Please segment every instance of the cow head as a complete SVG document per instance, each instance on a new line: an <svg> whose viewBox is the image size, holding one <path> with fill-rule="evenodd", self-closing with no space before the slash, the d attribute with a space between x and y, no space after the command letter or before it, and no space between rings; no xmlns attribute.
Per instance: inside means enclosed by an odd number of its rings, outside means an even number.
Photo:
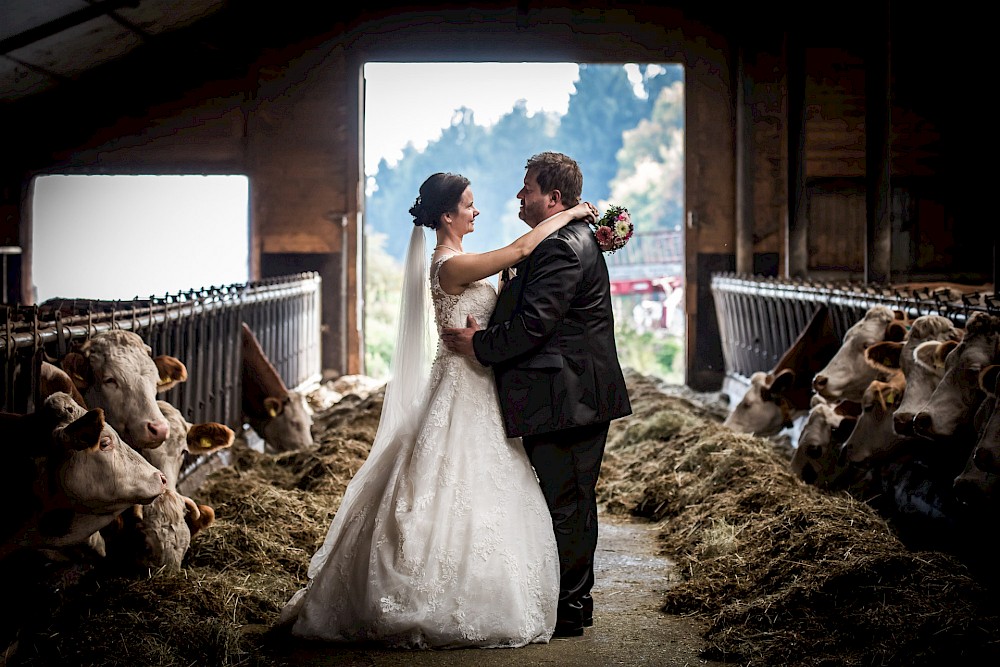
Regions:
<svg viewBox="0 0 1000 667"><path fill-rule="evenodd" d="M998 363L998 343L1000 339L1000 319L983 312L975 312L969 318L963 339L956 344L942 343L935 353L935 359L944 358L943 374L924 408L913 417L914 432L919 436L935 440L943 440L957 436L971 439L976 436L972 432L973 416L985 396L980 385L980 374L987 366Z"/></svg>
<svg viewBox="0 0 1000 667"><path fill-rule="evenodd" d="M817 395L813 397L812 406L800 433L790 466L794 474L807 483L826 488L831 484L837 473L837 460L841 444L850 436L861 410L860 404L848 401L842 401L836 404L829 403Z"/></svg>
<svg viewBox="0 0 1000 667"><path fill-rule="evenodd" d="M724 421L724 425L736 431L753 434L762 437L769 437L790 426L798 411L789 402L786 393L792 387L796 373L788 368L775 374L760 372L752 374L749 387L741 400Z"/></svg>
<svg viewBox="0 0 1000 667"><path fill-rule="evenodd" d="M899 317L899 313L885 306L874 306L867 311L864 317L853 325L846 333L840 348L830 361L813 379L813 389L827 400L834 401L844 400L861 401L865 390L871 382L879 378L879 371L866 361L864 355L866 349L876 343L883 341L902 341L907 335L907 321Z"/></svg>
<svg viewBox="0 0 1000 667"><path fill-rule="evenodd" d="M893 428L892 416L904 395L905 381L901 372L897 372L889 382L873 381L865 391L861 402L862 412L852 433L842 446L840 453L840 463L845 466L864 467L870 466L872 461L879 461L888 458L902 441Z"/></svg>
<svg viewBox="0 0 1000 667"><path fill-rule="evenodd" d="M290 451L313 447L312 426L312 412L304 396L287 388L279 373L268 358L256 336L247 324L242 323L242 351L243 355L241 375L242 391L242 406L245 419L259 436L264 439L270 449L274 451Z"/></svg>
<svg viewBox="0 0 1000 667"><path fill-rule="evenodd" d="M894 429L899 435L912 436L912 418L926 404L943 374L943 361L938 361L937 354L945 353L962 338L963 330L956 328L949 319L936 315L925 315L915 319L911 324L904 342L884 341L871 345L865 352L866 361L887 378L898 371L903 373L906 390L901 401L893 414Z"/></svg>
<svg viewBox="0 0 1000 667"><path fill-rule="evenodd" d="M66 355L60 363L83 396L88 406L103 409L108 421L130 445L138 449L154 447L165 441L169 434L169 425L155 403L157 394L163 385L159 365L172 367L167 376L175 382L181 377L186 377L186 370L178 359L168 362L163 358L158 362L152 358L150 349L136 333L122 330L113 330L97 334L75 351Z"/></svg>
<svg viewBox="0 0 1000 667"><path fill-rule="evenodd" d="M312 434L312 412L305 397L301 393L289 390L284 396L270 396L264 399L264 405L269 418L260 426L263 438L273 449L280 451L287 451L303 449L314 446Z"/></svg>
<svg viewBox="0 0 1000 667"><path fill-rule="evenodd" d="M47 399L42 410L56 425L52 433L52 447L47 458L47 466L50 480L56 480L52 490L67 501L71 509L92 514L106 514L110 517L134 504L149 504L166 490L166 477L121 440L116 431L105 422L103 409L98 408L88 411L79 406L67 393L55 393Z"/></svg>

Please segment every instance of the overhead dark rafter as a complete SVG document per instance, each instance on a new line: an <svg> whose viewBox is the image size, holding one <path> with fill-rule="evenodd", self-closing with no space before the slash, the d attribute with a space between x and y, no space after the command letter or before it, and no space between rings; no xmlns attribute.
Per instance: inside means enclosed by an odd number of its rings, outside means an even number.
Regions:
<svg viewBox="0 0 1000 667"><path fill-rule="evenodd" d="M131 8L137 8L140 0L103 0L76 11L7 38L0 41L0 54L4 55L60 33L66 30L124 7Z"/></svg>

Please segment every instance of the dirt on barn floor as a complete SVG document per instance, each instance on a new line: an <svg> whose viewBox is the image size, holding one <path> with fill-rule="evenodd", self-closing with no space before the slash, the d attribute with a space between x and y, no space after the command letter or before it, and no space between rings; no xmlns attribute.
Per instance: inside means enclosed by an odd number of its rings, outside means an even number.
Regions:
<svg viewBox="0 0 1000 667"><path fill-rule="evenodd" d="M332 654L328 647L309 647L271 630L282 604L305 582L309 557L322 541L349 480L366 457L381 411L381 391L349 393L328 404L318 399L314 431L318 449L270 456L237 445L231 465L210 474L193 497L215 508L218 522L194 538L181 573L122 573L71 563L46 563L31 570L37 582L6 573L22 589L5 597L20 604L2 623L20 628L8 665L127 665L188 666L474 664L676 665L721 664L806 666L1000 664L1000 609L996 583L945 544L920 550L906 546L876 510L844 493L832 494L804 484L789 473L786 453L769 441L732 432L719 424L724 409L716 401L630 372L627 377L635 414L613 423L598 489L603 521L594 626L582 637L511 650L395 652L360 647Z"/></svg>

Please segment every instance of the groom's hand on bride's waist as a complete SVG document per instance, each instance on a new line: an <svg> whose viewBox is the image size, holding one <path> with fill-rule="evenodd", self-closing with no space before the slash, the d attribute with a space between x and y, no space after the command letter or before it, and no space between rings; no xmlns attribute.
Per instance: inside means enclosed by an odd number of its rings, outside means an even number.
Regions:
<svg viewBox="0 0 1000 667"><path fill-rule="evenodd" d="M467 328L445 328L442 330L441 337L443 344L452 352L475 358L472 340L473 334L480 329L476 320L471 314L467 318Z"/></svg>

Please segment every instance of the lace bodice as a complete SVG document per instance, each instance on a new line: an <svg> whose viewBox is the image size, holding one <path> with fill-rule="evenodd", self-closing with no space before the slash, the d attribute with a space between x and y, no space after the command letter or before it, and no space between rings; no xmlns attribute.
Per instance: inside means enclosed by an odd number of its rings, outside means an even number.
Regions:
<svg viewBox="0 0 1000 667"><path fill-rule="evenodd" d="M471 314L481 326L485 326L496 304L497 294L493 285L483 278L471 284L460 295L451 295L442 290L439 278L440 269L447 260L457 255L454 254L444 254L432 263L430 270L431 295L435 313L435 319L438 335L444 327L466 327L466 317Z"/></svg>

